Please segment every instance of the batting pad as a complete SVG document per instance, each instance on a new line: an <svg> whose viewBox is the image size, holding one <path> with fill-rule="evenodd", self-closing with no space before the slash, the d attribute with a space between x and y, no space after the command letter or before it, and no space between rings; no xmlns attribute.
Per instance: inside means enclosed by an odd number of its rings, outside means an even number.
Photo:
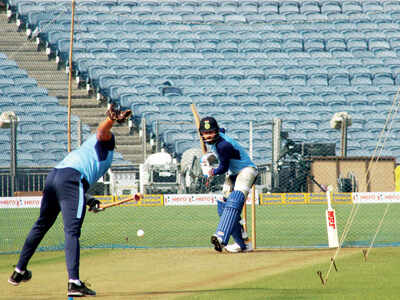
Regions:
<svg viewBox="0 0 400 300"><path fill-rule="evenodd" d="M236 223L235 223L231 234L236 243L243 249L245 248L245 244L242 235L242 226L240 222L240 215L239 217L239 221ZM225 208L226 204L225 202L221 201L217 201L217 208L219 217L221 217Z"/></svg>
<svg viewBox="0 0 400 300"><path fill-rule="evenodd" d="M221 217L225 208L226 202L225 203L226 199L225 201L217 201L217 210L219 217Z"/></svg>
<svg viewBox="0 0 400 300"><path fill-rule="evenodd" d="M243 207L245 199L244 194L240 191L235 190L231 194L225 203L225 207L221 216L216 232L217 235L222 238L222 244L227 245L230 237L235 229L235 236L236 234L236 228L240 234L240 240L242 240L241 236L240 225L239 223L241 211Z"/></svg>

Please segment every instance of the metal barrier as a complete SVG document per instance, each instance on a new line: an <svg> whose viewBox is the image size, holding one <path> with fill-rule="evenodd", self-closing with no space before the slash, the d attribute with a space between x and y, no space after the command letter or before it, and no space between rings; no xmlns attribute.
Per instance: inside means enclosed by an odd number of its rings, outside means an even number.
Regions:
<svg viewBox="0 0 400 300"><path fill-rule="evenodd" d="M44 168L18 168L15 175L10 174L10 169L0 169L0 196L3 197L8 196L12 196L18 192L38 192L43 190L44 185L47 174L51 169L49 166ZM14 182L15 186L12 186Z"/></svg>
<svg viewBox="0 0 400 300"><path fill-rule="evenodd" d="M43 167L41 168L18 168L15 176L12 175L9 168L0 168L0 197L6 197L15 196L16 194L25 193L40 192L44 189L45 182L47 175L52 168L53 167ZM131 165L127 166L121 165L111 167L114 173L121 173L132 172L138 175L138 165L133 166ZM105 182L105 184L109 184L109 182Z"/></svg>

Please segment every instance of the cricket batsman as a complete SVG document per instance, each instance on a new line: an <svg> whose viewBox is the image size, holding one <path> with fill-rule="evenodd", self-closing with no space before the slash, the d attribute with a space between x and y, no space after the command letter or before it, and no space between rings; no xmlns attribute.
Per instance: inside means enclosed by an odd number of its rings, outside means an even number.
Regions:
<svg viewBox="0 0 400 300"><path fill-rule="evenodd" d="M245 201L258 173L256 165L251 160L249 156L243 147L233 139L225 135L225 130L219 127L217 121L212 117L206 117L200 120L199 131L204 142L211 146L211 150L217 157L219 161L219 166L215 168L209 167L206 174L210 177L227 173L223 189L224 195L224 202L218 201L218 212L220 219L218 226L215 233L211 238L211 242L214 246L215 250L219 252L223 250L234 253L239 252L251 251L251 245L246 244L242 233L241 214ZM210 154L206 154L202 159L202 163L206 165ZM228 245L231 234L236 243L232 245Z"/></svg>

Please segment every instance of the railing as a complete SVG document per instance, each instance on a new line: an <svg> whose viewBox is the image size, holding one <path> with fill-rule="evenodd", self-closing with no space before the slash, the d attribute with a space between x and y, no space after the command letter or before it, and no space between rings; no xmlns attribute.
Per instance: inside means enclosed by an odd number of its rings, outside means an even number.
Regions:
<svg viewBox="0 0 400 300"><path fill-rule="evenodd" d="M52 167L38 167L34 168L18 168L15 176L10 175L10 169L6 168L0 168L0 197L8 197L23 193L23 194L30 193L39 192L43 191L44 186L47 175L52 168ZM132 172L136 174L137 178L139 177L138 173L139 169L137 165L118 165L112 167L112 172L117 173L121 173ZM13 181L15 185L13 188Z"/></svg>
<svg viewBox="0 0 400 300"><path fill-rule="evenodd" d="M0 169L0 196L3 197L9 196L13 196L14 192L38 192L43 190L44 185L47 174L51 168L49 167L45 167L43 168L18 168L15 175L10 174L10 169Z"/></svg>

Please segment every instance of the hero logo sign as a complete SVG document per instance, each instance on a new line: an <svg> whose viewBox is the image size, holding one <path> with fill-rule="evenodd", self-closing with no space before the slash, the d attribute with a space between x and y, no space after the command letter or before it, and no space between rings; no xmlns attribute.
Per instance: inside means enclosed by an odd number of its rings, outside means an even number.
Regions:
<svg viewBox="0 0 400 300"><path fill-rule="evenodd" d="M328 226L334 228L332 229L336 229L335 215L334 211L329 211L327 212L328 218Z"/></svg>

